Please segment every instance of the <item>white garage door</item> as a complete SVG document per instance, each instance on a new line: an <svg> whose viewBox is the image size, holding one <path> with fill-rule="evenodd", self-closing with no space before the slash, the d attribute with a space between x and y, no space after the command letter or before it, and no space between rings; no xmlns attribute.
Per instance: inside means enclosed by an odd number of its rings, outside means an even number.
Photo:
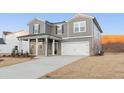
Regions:
<svg viewBox="0 0 124 93"><path fill-rule="evenodd" d="M62 43L62 55L89 55L89 41L85 41L81 42L66 42Z"/></svg>

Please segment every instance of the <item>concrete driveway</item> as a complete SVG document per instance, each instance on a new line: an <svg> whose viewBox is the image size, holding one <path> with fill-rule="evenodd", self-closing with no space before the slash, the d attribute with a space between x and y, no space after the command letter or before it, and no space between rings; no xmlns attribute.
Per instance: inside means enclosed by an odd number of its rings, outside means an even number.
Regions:
<svg viewBox="0 0 124 93"><path fill-rule="evenodd" d="M84 56L53 56L51 57L42 57L35 59L32 60L28 62L18 64L4 67L0 68L0 78L3 79L33 79L38 78L44 75L57 69L63 67L63 66L71 63L83 57Z"/></svg>

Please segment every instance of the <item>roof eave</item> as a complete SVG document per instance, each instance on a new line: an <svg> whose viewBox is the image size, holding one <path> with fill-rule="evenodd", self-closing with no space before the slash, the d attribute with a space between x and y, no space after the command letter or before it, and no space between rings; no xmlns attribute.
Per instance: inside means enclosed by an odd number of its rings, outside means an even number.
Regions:
<svg viewBox="0 0 124 93"><path fill-rule="evenodd" d="M95 17L94 16L93 20L96 25L101 33L103 33L103 31L100 26Z"/></svg>
<svg viewBox="0 0 124 93"><path fill-rule="evenodd" d="M80 16L92 19L95 17L91 16L85 14L79 13L77 13L69 19L64 22L68 22L75 18L76 16Z"/></svg>
<svg viewBox="0 0 124 93"><path fill-rule="evenodd" d="M37 18L33 18L33 19L29 21L27 25L31 24L34 20L39 20L37 21L45 22L47 20Z"/></svg>

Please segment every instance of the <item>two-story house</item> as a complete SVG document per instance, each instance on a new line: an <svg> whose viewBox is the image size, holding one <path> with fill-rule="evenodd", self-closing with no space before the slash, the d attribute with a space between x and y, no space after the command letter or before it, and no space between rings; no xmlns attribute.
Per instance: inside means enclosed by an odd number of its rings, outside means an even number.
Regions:
<svg viewBox="0 0 124 93"><path fill-rule="evenodd" d="M40 20L36 18L35 18L28 23L29 29L29 35L18 37L20 41L22 41L24 40L29 42L29 51L31 50L33 54L37 56L40 55L44 56L55 55L94 55L100 51L101 49L101 45L100 34L103 32L95 17L90 16L83 14L75 14L73 17L68 20L61 22L53 23L49 22L46 20Z"/></svg>

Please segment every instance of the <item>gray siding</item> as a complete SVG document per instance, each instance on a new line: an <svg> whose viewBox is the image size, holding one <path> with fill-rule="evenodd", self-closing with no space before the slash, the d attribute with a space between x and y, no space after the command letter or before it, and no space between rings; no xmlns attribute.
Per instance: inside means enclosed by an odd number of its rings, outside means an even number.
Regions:
<svg viewBox="0 0 124 93"><path fill-rule="evenodd" d="M84 17L78 17L74 18L68 22L68 27L69 35L70 37L81 36L91 36L92 34L92 29L93 31L92 26L92 19ZM86 21L86 32L82 32L76 33L73 32L73 24L74 22L78 22L79 21Z"/></svg>
<svg viewBox="0 0 124 93"><path fill-rule="evenodd" d="M33 34L33 25L36 24L40 24L40 34L43 33L45 33L45 22L44 21L34 20L29 24L29 34Z"/></svg>
<svg viewBox="0 0 124 93"><path fill-rule="evenodd" d="M53 25L48 22L45 23L46 26L45 30L47 31L45 33L49 34L53 34L51 33L55 30L52 31Z"/></svg>
<svg viewBox="0 0 124 93"><path fill-rule="evenodd" d="M91 36L92 34L92 29L93 31L92 27L93 23L92 25L92 19L84 17L77 17L75 18L74 18L68 22L63 23L62 22L63 26L64 33L60 34L56 34L56 25L58 24L53 24L46 21L47 22L36 20L35 20L31 23L29 25L29 30L30 34L33 34L33 24L40 24L40 33L45 33L58 36L65 38L68 36L70 37L81 36ZM74 22L78 22L79 21L86 21L86 32L82 32L76 33L73 32L73 24Z"/></svg>
<svg viewBox="0 0 124 93"><path fill-rule="evenodd" d="M49 25L46 26L46 30L48 34L49 33L53 35L59 36L63 38L69 37L82 36L92 36L92 31L93 31L92 27L93 29L92 19L83 17L77 17L73 19L68 22L62 23L63 25L64 33L62 34L56 34L56 24L52 25L52 26L50 29ZM73 24L74 22L78 22L79 21L86 21L86 32L74 33L73 30ZM51 33L50 31L51 30Z"/></svg>
<svg viewBox="0 0 124 93"><path fill-rule="evenodd" d="M52 35L56 35L56 25L53 25L51 28L51 33Z"/></svg>
<svg viewBox="0 0 124 93"><path fill-rule="evenodd" d="M56 28L57 24L54 24L46 23L46 33L49 34L61 37L67 37L67 23L62 23L63 27L64 33L60 34L56 34Z"/></svg>
<svg viewBox="0 0 124 93"><path fill-rule="evenodd" d="M56 32L55 32L54 31L54 35L64 38L67 37L67 23L62 23L63 27L64 33L60 34L56 34ZM56 25L55 24L54 29L56 31Z"/></svg>
<svg viewBox="0 0 124 93"><path fill-rule="evenodd" d="M94 38L93 39L94 43L93 41L94 50L94 54L97 54L102 48L101 44L102 46L101 42L101 38L100 34L101 34L95 23L94 24L94 30L93 28L94 32L93 30L94 34L93 36Z"/></svg>

